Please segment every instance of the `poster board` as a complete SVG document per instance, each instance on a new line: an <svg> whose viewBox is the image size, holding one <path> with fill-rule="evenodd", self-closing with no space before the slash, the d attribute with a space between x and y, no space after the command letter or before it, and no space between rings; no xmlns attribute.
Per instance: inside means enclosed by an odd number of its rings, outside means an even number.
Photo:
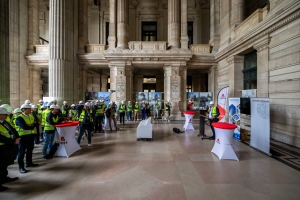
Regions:
<svg viewBox="0 0 300 200"><path fill-rule="evenodd" d="M108 92L86 92L85 95L85 102L89 101L100 100L104 100L104 102L108 107L108 105L110 101L110 94L112 93Z"/></svg>
<svg viewBox="0 0 300 200"><path fill-rule="evenodd" d="M234 138L238 140L240 140L241 139L240 134L240 108L239 110L240 104L240 98L229 98L229 109L228 107L229 115L229 123L237 125L237 128L234 130L233 137Z"/></svg>
<svg viewBox="0 0 300 200"><path fill-rule="evenodd" d="M209 106L209 102L213 100L212 93L213 92L187 92L187 110L207 110L207 109ZM189 104L191 100L193 103L193 105L191 107Z"/></svg>
<svg viewBox="0 0 300 200"><path fill-rule="evenodd" d="M271 155L270 152L270 103L269 98L251 98L251 133L250 146L259 150L267 154L267 155Z"/></svg>
<svg viewBox="0 0 300 200"><path fill-rule="evenodd" d="M150 109L153 110L153 105L155 104L156 100L162 109L162 92L137 92L136 94L136 98L134 103L133 101L133 105L134 105L136 101L137 103L138 101L139 106L143 100L145 103L148 102L150 106Z"/></svg>

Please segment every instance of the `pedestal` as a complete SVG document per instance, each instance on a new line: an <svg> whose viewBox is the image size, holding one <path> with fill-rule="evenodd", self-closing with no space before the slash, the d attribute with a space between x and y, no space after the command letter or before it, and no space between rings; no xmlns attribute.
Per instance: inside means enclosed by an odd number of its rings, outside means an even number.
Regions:
<svg viewBox="0 0 300 200"><path fill-rule="evenodd" d="M184 130L195 130L192 123L193 115L194 117L195 112L191 111L186 111L184 112L183 112L185 116L185 122L184 127L183 125Z"/></svg>

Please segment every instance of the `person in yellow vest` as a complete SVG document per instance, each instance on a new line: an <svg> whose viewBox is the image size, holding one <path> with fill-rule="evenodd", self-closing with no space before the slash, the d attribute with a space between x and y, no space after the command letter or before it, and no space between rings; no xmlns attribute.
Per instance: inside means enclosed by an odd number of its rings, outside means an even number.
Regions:
<svg viewBox="0 0 300 200"><path fill-rule="evenodd" d="M44 145L42 150L42 154L43 158L47 159L51 159L51 158L47 153L47 149L49 149L50 150L52 146L55 134L55 124L60 124L63 120L64 119L60 118L58 113L60 108L59 106L55 105L51 105L50 107L51 111L47 114L44 127Z"/></svg>
<svg viewBox="0 0 300 200"><path fill-rule="evenodd" d="M51 112L50 106L51 106L50 102L47 106L47 110L46 108L42 113L41 128L42 126L42 141L44 141L44 129L47 115ZM50 149L50 144L49 146L49 151Z"/></svg>
<svg viewBox="0 0 300 200"><path fill-rule="evenodd" d="M37 104L38 110L38 112L41 116L42 111L41 107L42 107L44 103L43 100L39 100L39 104Z"/></svg>
<svg viewBox="0 0 300 200"><path fill-rule="evenodd" d="M211 101L210 104L209 112L209 116L208 118L210 122L211 129L213 133L213 136L209 138L214 140L215 138L215 131L213 125L212 127L212 123L217 122L219 121L219 117L220 113L218 108L219 107L215 106L213 101Z"/></svg>
<svg viewBox="0 0 300 200"><path fill-rule="evenodd" d="M127 121L132 121L132 106L130 101L128 101L127 108Z"/></svg>
<svg viewBox="0 0 300 200"><path fill-rule="evenodd" d="M156 101L153 107L154 113L154 119L157 119L158 121L159 117L159 112L161 108L159 103L158 105L158 101Z"/></svg>
<svg viewBox="0 0 300 200"><path fill-rule="evenodd" d="M17 144L19 143L20 139L18 134L14 128L6 121L6 119L9 113L4 107L0 107L0 192L7 190L8 188L4 186L2 186L2 184L18 180L18 177L11 178L6 175L8 175L8 171L7 169L9 165L13 164L16 157L18 151L18 147Z"/></svg>
<svg viewBox="0 0 300 200"><path fill-rule="evenodd" d="M91 142L92 134L92 129L94 125L93 122L93 117L90 109L90 105L88 102L84 104L84 106L83 110L82 110L79 118L80 126L79 130L80 130L77 140L78 144L80 144L81 139L85 131L89 132L88 133L88 147L92 147L93 146Z"/></svg>
<svg viewBox="0 0 300 200"><path fill-rule="evenodd" d="M35 121L33 116L31 114L31 106L28 104L23 104L21 107L22 113L16 119L16 129L18 132L21 139L19 143L18 161L19 167L19 172L22 173L27 173L27 170L25 169L24 160L25 152L26 154L26 167L34 167L38 165L39 164L34 164L32 161L32 154L34 146L34 134L35 136L34 125Z"/></svg>
<svg viewBox="0 0 300 200"><path fill-rule="evenodd" d="M69 111L69 119L73 121L76 120L77 114L77 112L75 108L77 106L75 104L71 104L71 109Z"/></svg>
<svg viewBox="0 0 300 200"><path fill-rule="evenodd" d="M71 108L70 107L67 102L68 101L64 101L63 104L61 111L62 109L62 113L63 117L66 117L64 118L69 119L69 112Z"/></svg>
<svg viewBox="0 0 300 200"><path fill-rule="evenodd" d="M9 113L6 119L7 122L10 123L11 126L13 126L13 118L12 109L10 105L6 104L2 104L0 107L4 107Z"/></svg>
<svg viewBox="0 0 300 200"><path fill-rule="evenodd" d="M120 125L122 122L124 126L125 123L124 120L125 120L126 106L124 103L124 101L121 101L121 104L119 106L120 120Z"/></svg>
<svg viewBox="0 0 300 200"><path fill-rule="evenodd" d="M95 112L95 133L98 132L104 132L103 130L102 123L103 125L104 113L105 109L106 105L105 105L103 100L99 100L101 101L96 101L96 105L94 106Z"/></svg>
<svg viewBox="0 0 300 200"><path fill-rule="evenodd" d="M13 123L13 128L16 128L16 119L22 112L23 111L19 108L17 108L12 112L14 112Z"/></svg>
<svg viewBox="0 0 300 200"><path fill-rule="evenodd" d="M136 123L138 119L139 107L138 102L135 102L134 109L134 119Z"/></svg>

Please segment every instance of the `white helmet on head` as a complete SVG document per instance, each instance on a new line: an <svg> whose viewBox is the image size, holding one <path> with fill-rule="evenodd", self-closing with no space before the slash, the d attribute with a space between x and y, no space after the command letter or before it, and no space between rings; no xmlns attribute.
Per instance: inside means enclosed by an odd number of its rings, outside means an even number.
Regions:
<svg viewBox="0 0 300 200"><path fill-rule="evenodd" d="M30 100L26 100L25 103L26 104L30 104L31 103Z"/></svg>
<svg viewBox="0 0 300 200"><path fill-rule="evenodd" d="M129 104L132 102L128 101L128 105Z"/></svg>
<svg viewBox="0 0 300 200"><path fill-rule="evenodd" d="M85 103L81 100L80 99L79 104L83 104Z"/></svg>
<svg viewBox="0 0 300 200"><path fill-rule="evenodd" d="M1 107L5 108L10 114L12 112L12 110L11 106L7 104L4 104L0 106Z"/></svg>
<svg viewBox="0 0 300 200"><path fill-rule="evenodd" d="M43 103L43 100L39 100L39 103Z"/></svg>
<svg viewBox="0 0 300 200"><path fill-rule="evenodd" d="M71 107L75 107L77 105L73 104L72 103Z"/></svg>
<svg viewBox="0 0 300 200"><path fill-rule="evenodd" d="M20 108L16 108L16 110L15 108L13 112L16 114L17 113L22 113L22 110Z"/></svg>
<svg viewBox="0 0 300 200"><path fill-rule="evenodd" d="M37 109L38 108L37 105L32 105L31 108L33 109Z"/></svg>
<svg viewBox="0 0 300 200"><path fill-rule="evenodd" d="M31 105L24 103L26 104L21 105L21 109L31 109Z"/></svg>
<svg viewBox="0 0 300 200"><path fill-rule="evenodd" d="M56 105L52 105L51 104L50 109L60 109L60 107Z"/></svg>
<svg viewBox="0 0 300 200"><path fill-rule="evenodd" d="M124 101L121 101L121 104L124 104Z"/></svg>
<svg viewBox="0 0 300 200"><path fill-rule="evenodd" d="M91 103L87 102L83 105L89 107L91 105L89 104Z"/></svg>
<svg viewBox="0 0 300 200"><path fill-rule="evenodd" d="M6 115L10 114L7 110L6 108L2 107L0 107L0 114Z"/></svg>
<svg viewBox="0 0 300 200"><path fill-rule="evenodd" d="M212 101L210 101L210 105L213 105L215 103Z"/></svg>
<svg viewBox="0 0 300 200"><path fill-rule="evenodd" d="M63 104L67 104L67 101L64 101Z"/></svg>
<svg viewBox="0 0 300 200"><path fill-rule="evenodd" d="M57 103L57 100L55 99L52 101L55 103Z"/></svg>
<svg viewBox="0 0 300 200"><path fill-rule="evenodd" d="M100 103L101 101L102 100L98 101L100 100L96 100L96 103Z"/></svg>

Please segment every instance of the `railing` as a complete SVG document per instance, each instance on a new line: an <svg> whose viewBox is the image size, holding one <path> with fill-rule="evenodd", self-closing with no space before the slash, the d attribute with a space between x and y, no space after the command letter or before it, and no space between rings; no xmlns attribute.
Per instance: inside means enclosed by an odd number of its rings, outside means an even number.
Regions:
<svg viewBox="0 0 300 200"><path fill-rule="evenodd" d="M40 44L43 45L46 43L49 44L49 43L50 42L45 39L41 37L38 38L41 40Z"/></svg>
<svg viewBox="0 0 300 200"><path fill-rule="evenodd" d="M211 46L208 44L194 44L190 45L190 51L195 54L200 53L211 53Z"/></svg>
<svg viewBox="0 0 300 200"><path fill-rule="evenodd" d="M129 44L129 49L132 50L166 50L167 48L167 42L165 41L131 41L127 44Z"/></svg>
<svg viewBox="0 0 300 200"><path fill-rule="evenodd" d="M87 44L86 46L85 44L86 49L86 53L100 53L105 51L108 47L107 45L103 44Z"/></svg>
<svg viewBox="0 0 300 200"><path fill-rule="evenodd" d="M235 38L237 38L242 35L249 31L253 27L258 24L266 18L268 12L267 5L266 7L257 9L254 13L253 13L240 24L236 27L234 31L235 33Z"/></svg>

